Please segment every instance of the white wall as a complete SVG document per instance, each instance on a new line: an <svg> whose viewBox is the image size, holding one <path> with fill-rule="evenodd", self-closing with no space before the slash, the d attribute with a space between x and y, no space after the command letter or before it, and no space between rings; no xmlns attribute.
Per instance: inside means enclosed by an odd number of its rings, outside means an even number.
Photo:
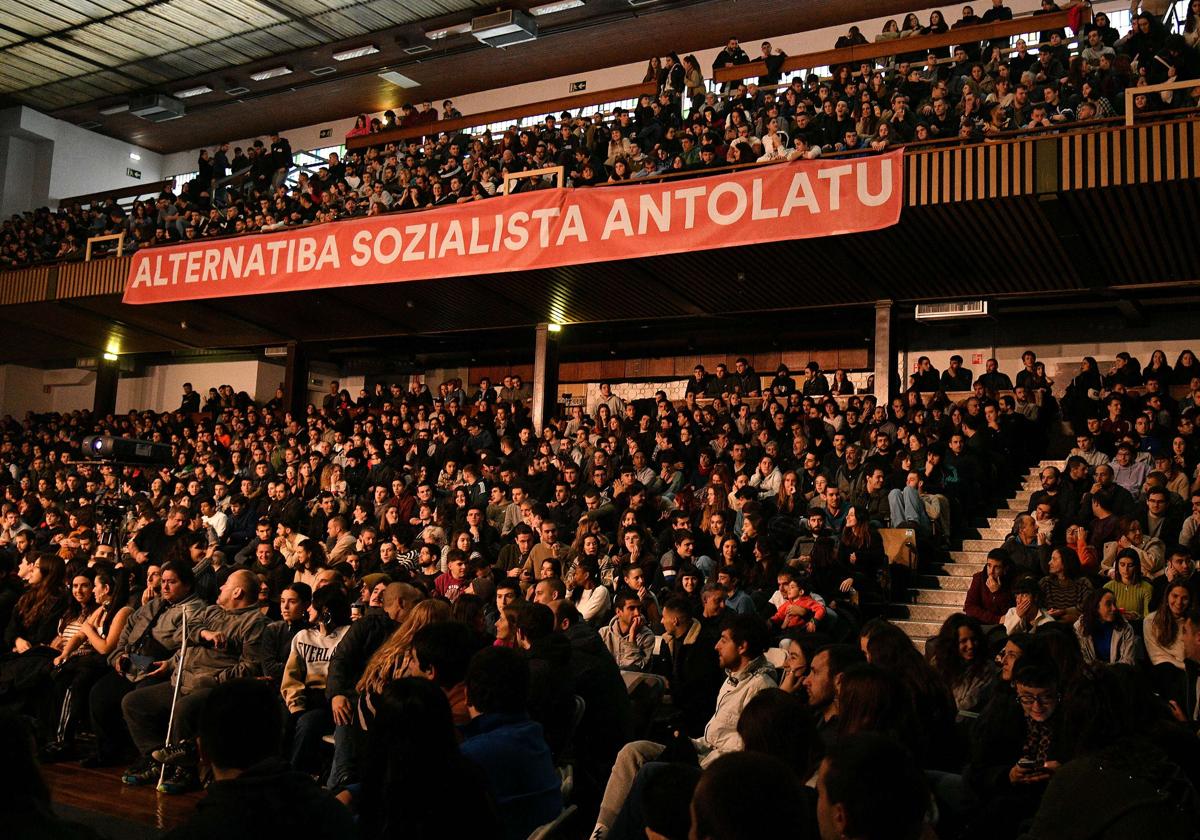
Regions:
<svg viewBox="0 0 1200 840"><path fill-rule="evenodd" d="M141 148L126 142L92 132L25 107L15 107L0 111L0 137L8 138L4 164L0 171L0 203L5 214L44 205L56 205L60 199L77 195L145 184L163 178L162 155ZM127 168L138 170L143 175L139 180L126 175ZM141 160L130 159L130 153L137 154Z"/></svg>
<svg viewBox="0 0 1200 840"><path fill-rule="evenodd" d="M1033 351L1039 360L1045 363L1048 375L1055 380L1053 392L1060 396L1076 373L1083 357L1091 356L1096 359L1102 373L1106 373L1119 351L1127 351L1145 367L1155 349L1162 349L1166 355L1169 364L1173 366L1179 353L1185 349L1195 349L1200 343L1196 338L1176 340L1155 340L1064 344L1052 343L1032 343L1025 345L1008 345L989 347L969 347L957 349L924 349L915 343L907 352L898 354L897 363L905 373L903 379L906 388L908 383L907 376L915 371L916 361L921 355L928 355L935 369L946 370L950 356L957 353L963 357L965 366L970 367L976 377L984 372L983 361L993 356L997 359L999 370L1013 378L1022 368L1021 356L1027 350ZM980 363L973 363L973 356L981 359Z"/></svg>
<svg viewBox="0 0 1200 840"><path fill-rule="evenodd" d="M183 382L191 382L195 390L199 392L203 403L209 389L229 384L236 392L245 391L258 401L269 401L282 378L282 368L277 365L267 365L255 360L238 361L182 363L148 366L143 377L124 377L119 380L116 401L116 413L125 413L131 410L151 409L155 411L172 410L180 405Z"/></svg>
<svg viewBox="0 0 1200 840"><path fill-rule="evenodd" d="M91 408L94 402L95 386L95 372L74 369L62 369L44 370L16 365L2 365L0 369L0 415L8 414L20 419L27 412L66 412Z"/></svg>

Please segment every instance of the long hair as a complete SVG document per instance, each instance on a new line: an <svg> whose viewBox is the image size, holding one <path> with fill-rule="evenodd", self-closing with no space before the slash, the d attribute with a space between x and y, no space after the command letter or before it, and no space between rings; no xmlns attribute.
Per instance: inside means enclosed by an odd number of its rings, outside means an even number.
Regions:
<svg viewBox="0 0 1200 840"><path fill-rule="evenodd" d="M93 589L86 602L81 603L75 598L73 592L68 596L66 608L60 620L60 627L65 627L74 621L86 619L98 606ZM85 570L73 576L71 582L73 586L75 577L81 577L87 579L89 583L94 586L93 579Z"/></svg>
<svg viewBox="0 0 1200 840"><path fill-rule="evenodd" d="M24 627L31 627L60 605L65 598L65 563L62 558L54 554L44 553L38 557L37 566L42 579L22 595L16 605L15 610Z"/></svg>
<svg viewBox="0 0 1200 840"><path fill-rule="evenodd" d="M911 733L911 710L907 704L907 698L897 677L880 667L864 663L849 666L842 674L838 695L838 738L863 732L874 732L893 736L902 741Z"/></svg>
<svg viewBox="0 0 1200 840"><path fill-rule="evenodd" d="M1098 612L1100 603L1106 595L1111 595L1115 600L1116 596L1110 589L1098 589L1091 592L1085 601L1081 611L1080 626L1084 634L1089 637L1095 635L1099 628L1101 623ZM1118 628L1124 626L1126 621L1118 609L1114 614L1113 625Z"/></svg>
<svg viewBox="0 0 1200 840"><path fill-rule="evenodd" d="M1168 647L1174 644L1178 636L1180 629L1179 622L1169 608L1169 601L1171 592L1176 589L1182 589L1190 595L1190 590L1186 582L1182 580L1176 580L1168 584L1164 592L1159 607L1155 614L1151 627L1151 632L1156 642L1163 647Z"/></svg>
<svg viewBox="0 0 1200 840"><path fill-rule="evenodd" d="M412 640L416 633L427 624L450 621L450 606L445 600L429 599L418 603L411 608L401 624L385 642L373 654L356 686L358 693L380 693L390 682L401 674L406 657L412 646Z"/></svg>
<svg viewBox="0 0 1200 840"><path fill-rule="evenodd" d="M942 677L948 685L954 686L965 676L979 672L989 667L986 655L986 642L981 624L977 619L962 613L955 613L946 619L936 636L927 644L926 655L927 661ZM969 629L974 636L979 647L979 652L970 664L963 660L958 651L960 630L965 627Z"/></svg>

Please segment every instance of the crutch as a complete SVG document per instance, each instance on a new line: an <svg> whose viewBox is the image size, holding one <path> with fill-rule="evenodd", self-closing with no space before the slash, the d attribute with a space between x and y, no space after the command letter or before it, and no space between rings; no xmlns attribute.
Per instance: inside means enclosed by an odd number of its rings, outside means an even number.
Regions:
<svg viewBox="0 0 1200 840"><path fill-rule="evenodd" d="M169 716L165 743L168 747L172 742L174 718L181 685L188 642L187 631L187 608L183 607L181 611L182 621L182 641L179 653L179 659L175 677L175 682ZM165 779L166 764L161 764L160 769L160 777L158 783L161 787Z"/></svg>

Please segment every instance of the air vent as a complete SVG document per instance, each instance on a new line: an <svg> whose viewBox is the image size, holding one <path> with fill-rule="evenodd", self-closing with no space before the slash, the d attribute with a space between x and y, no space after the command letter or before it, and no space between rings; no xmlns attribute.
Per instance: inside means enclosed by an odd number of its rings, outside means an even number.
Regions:
<svg viewBox="0 0 1200 840"><path fill-rule="evenodd" d="M286 357L288 354L288 348L285 346L279 346L277 347L266 347L263 351L264 356L269 357Z"/></svg>
<svg viewBox="0 0 1200 840"><path fill-rule="evenodd" d="M243 86L231 87L225 91L226 94L232 96L240 96L249 93L249 88Z"/></svg>
<svg viewBox="0 0 1200 840"><path fill-rule="evenodd" d="M967 301L924 304L918 304L915 308L915 320L920 321L947 320L952 319L986 317L988 313L988 304L986 300Z"/></svg>
<svg viewBox="0 0 1200 840"><path fill-rule="evenodd" d="M495 47L504 47L535 40L538 34L537 24L533 17L519 10L508 10L474 18L471 22L471 34L482 43Z"/></svg>
<svg viewBox="0 0 1200 840"><path fill-rule="evenodd" d="M130 113L145 120L157 123L180 118L185 115L185 107L183 103L169 96L158 94L133 97L130 101Z"/></svg>
<svg viewBox="0 0 1200 840"><path fill-rule="evenodd" d="M428 45L421 44L405 48L404 52L409 55L416 55L431 52L433 48Z"/></svg>
<svg viewBox="0 0 1200 840"><path fill-rule="evenodd" d="M309 72L315 76L322 76L332 74L337 72L335 67L329 66L312 68Z"/></svg>

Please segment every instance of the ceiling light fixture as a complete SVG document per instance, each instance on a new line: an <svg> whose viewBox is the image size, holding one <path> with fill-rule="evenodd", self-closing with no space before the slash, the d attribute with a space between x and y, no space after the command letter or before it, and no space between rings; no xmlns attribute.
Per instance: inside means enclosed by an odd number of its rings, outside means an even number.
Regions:
<svg viewBox="0 0 1200 840"><path fill-rule="evenodd" d="M585 5L584 0L556 0L556 2L552 2L532 7L528 10L529 14L536 16L540 16L552 14L571 9L582 7Z"/></svg>
<svg viewBox="0 0 1200 840"><path fill-rule="evenodd" d="M202 85L175 92L173 96L178 99L182 99L189 98L206 94L213 92L212 88L206 85Z"/></svg>
<svg viewBox="0 0 1200 840"><path fill-rule="evenodd" d="M250 74L250 78L255 81L261 81L290 74L293 72L291 67L285 65Z"/></svg>
<svg viewBox="0 0 1200 840"><path fill-rule="evenodd" d="M466 34L471 33L471 22L466 22L462 24L424 32L426 38L432 40L438 40L443 39L451 35Z"/></svg>
<svg viewBox="0 0 1200 840"><path fill-rule="evenodd" d="M377 74L379 77L400 87L405 88L412 88L420 86L420 83L396 71L390 71Z"/></svg>
<svg viewBox="0 0 1200 840"><path fill-rule="evenodd" d="M129 152L129 159L136 161L140 161L141 159L140 155L135 152Z"/></svg>
<svg viewBox="0 0 1200 840"><path fill-rule="evenodd" d="M367 44L362 46L333 53L332 58L336 61L345 61L379 53L379 47L373 44Z"/></svg>

